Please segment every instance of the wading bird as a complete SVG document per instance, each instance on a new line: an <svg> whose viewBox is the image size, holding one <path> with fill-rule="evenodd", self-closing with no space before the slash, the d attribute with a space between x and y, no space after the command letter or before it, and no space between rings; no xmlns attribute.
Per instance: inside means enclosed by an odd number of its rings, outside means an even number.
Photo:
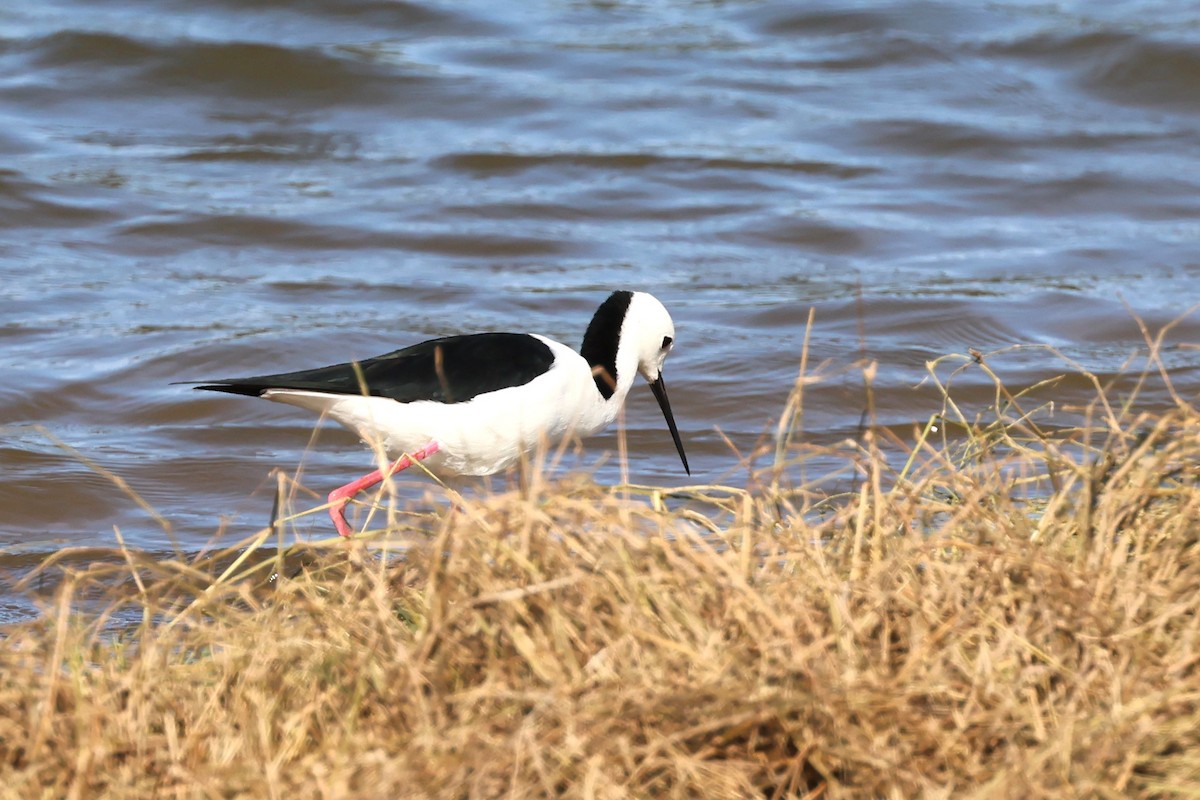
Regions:
<svg viewBox="0 0 1200 800"><path fill-rule="evenodd" d="M656 298L643 292L615 291L600 305L586 330L580 352L543 336L525 333L477 333L434 339L370 359L293 372L212 381L194 388L258 397L325 413L369 443L380 442L392 463L386 473L378 469L329 493L329 513L340 535L352 535L343 510L351 498L419 460L435 476L485 476L508 468L543 441L553 442L568 436L587 436L605 429L617 416L638 372L647 380L660 406L686 472L691 474L662 379L663 364L673 345L675 333L670 314Z"/></svg>

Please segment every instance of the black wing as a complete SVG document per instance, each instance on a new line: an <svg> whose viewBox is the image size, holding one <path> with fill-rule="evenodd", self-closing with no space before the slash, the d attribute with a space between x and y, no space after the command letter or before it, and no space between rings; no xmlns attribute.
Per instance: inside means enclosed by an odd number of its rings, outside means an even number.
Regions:
<svg viewBox="0 0 1200 800"><path fill-rule="evenodd" d="M448 403L464 402L484 393L526 384L549 369L555 359L552 351L544 342L530 335L513 333L484 333L448 337L428 341L357 363L362 377L353 362L294 372L217 381L194 388L198 389L257 396L270 389L306 390L337 394L363 395L363 381L368 394L392 399L402 403L425 401Z"/></svg>

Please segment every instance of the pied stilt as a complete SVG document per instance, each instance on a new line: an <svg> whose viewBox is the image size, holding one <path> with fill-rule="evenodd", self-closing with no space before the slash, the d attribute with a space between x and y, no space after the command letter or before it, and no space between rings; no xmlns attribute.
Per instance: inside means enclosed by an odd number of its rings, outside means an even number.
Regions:
<svg viewBox="0 0 1200 800"><path fill-rule="evenodd" d="M538 334L480 333L434 339L370 359L294 372L214 381L194 388L259 397L327 414L368 442L381 442L392 463L386 474L398 472L419 461L437 476L484 476L507 469L540 442L593 434L613 423L639 371L649 383L662 411L687 474L691 474L662 379L663 364L674 343L675 330L669 313L657 299L643 292L615 291L599 307L586 331L580 352ZM352 534L343 511L350 498L384 480L385 474L377 470L330 493L330 515L341 536Z"/></svg>

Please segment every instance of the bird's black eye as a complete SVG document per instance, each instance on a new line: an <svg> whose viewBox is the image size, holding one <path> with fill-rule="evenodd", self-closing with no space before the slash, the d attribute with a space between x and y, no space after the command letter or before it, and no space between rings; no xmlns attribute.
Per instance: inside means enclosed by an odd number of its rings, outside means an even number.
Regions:
<svg viewBox="0 0 1200 800"><path fill-rule="evenodd" d="M665 350L669 349L673 341L672 336L664 336L662 341L662 345L661 349Z"/></svg>

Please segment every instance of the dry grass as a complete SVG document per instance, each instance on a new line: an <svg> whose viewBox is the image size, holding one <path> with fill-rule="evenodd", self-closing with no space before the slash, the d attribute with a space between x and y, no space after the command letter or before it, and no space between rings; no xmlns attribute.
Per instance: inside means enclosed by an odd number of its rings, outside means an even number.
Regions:
<svg viewBox="0 0 1200 800"><path fill-rule="evenodd" d="M1196 797L1200 789L1200 417L1182 397L1168 412L1145 415L1100 400L1077 414L1087 425L1051 433L997 380L996 401L973 418L952 403L908 444L872 431L833 450L848 466L837 496L786 480L814 450L797 443L804 379L787 409L774 461L738 487L697 487L670 494L632 486L610 491L583 480L547 483L534 476L527 489L448 505L398 558L355 541L263 555L278 532L265 531L244 550L164 563L121 550L122 564L77 569L57 560L42 569L62 578L42 620L6 629L0 665L0 795L16 797L732 797ZM98 586L109 600L103 614L77 610ZM962 365L991 374L987 359L963 357Z"/></svg>

